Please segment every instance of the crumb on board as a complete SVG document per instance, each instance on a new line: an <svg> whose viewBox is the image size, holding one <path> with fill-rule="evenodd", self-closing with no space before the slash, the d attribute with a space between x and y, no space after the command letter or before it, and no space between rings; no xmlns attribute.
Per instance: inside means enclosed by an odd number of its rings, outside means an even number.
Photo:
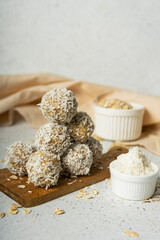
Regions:
<svg viewBox="0 0 160 240"><path fill-rule="evenodd" d="M25 182L28 184L30 184L30 181L28 180Z"/></svg>
<svg viewBox="0 0 160 240"><path fill-rule="evenodd" d="M3 218L4 218L5 214L4 212L0 212L0 219Z"/></svg>
<svg viewBox="0 0 160 240"><path fill-rule="evenodd" d="M21 189L25 188L25 185L18 185L18 188L22 188Z"/></svg>
<svg viewBox="0 0 160 240"><path fill-rule="evenodd" d="M76 182L76 180L73 181L68 183L68 185L70 185Z"/></svg>
<svg viewBox="0 0 160 240"><path fill-rule="evenodd" d="M137 233L132 231L124 230L124 234L128 236L134 237L138 237L140 235Z"/></svg>
<svg viewBox="0 0 160 240"><path fill-rule="evenodd" d="M55 215L60 215L65 213L64 210L57 208L54 212Z"/></svg>
<svg viewBox="0 0 160 240"><path fill-rule="evenodd" d="M31 194L32 192L33 191L29 191L27 192Z"/></svg>
<svg viewBox="0 0 160 240"><path fill-rule="evenodd" d="M17 180L19 178L15 175L11 175L10 178L10 179Z"/></svg>
<svg viewBox="0 0 160 240"><path fill-rule="evenodd" d="M96 167L100 170L101 170L105 169L101 166Z"/></svg>
<svg viewBox="0 0 160 240"><path fill-rule="evenodd" d="M27 208L24 208L23 211L25 214L30 214L32 210Z"/></svg>
<svg viewBox="0 0 160 240"><path fill-rule="evenodd" d="M7 181L11 181L11 179L7 178Z"/></svg>

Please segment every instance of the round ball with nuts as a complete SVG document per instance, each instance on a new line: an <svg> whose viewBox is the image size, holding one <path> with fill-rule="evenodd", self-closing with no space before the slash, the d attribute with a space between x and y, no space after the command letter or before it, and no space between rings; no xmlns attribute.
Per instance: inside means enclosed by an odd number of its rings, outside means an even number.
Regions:
<svg viewBox="0 0 160 240"><path fill-rule="evenodd" d="M92 153L87 145L78 143L80 144L72 144L67 150L62 157L61 160L64 171L71 173L69 174L78 175L86 175L89 173L91 166L93 162L93 157Z"/></svg>
<svg viewBox="0 0 160 240"><path fill-rule="evenodd" d="M54 88L43 96L40 104L40 108L44 117L48 119L48 121L52 122L56 122L61 124L65 123L69 123L73 117L76 113L78 104L74 95L72 91L65 88Z"/></svg>
<svg viewBox="0 0 160 240"><path fill-rule="evenodd" d="M69 146L70 144L70 136L68 132L67 127L64 125L60 125L52 123L50 123L43 125L37 132L37 133L35 137L35 144L39 150L44 151L48 151L52 153L62 155Z"/></svg>
<svg viewBox="0 0 160 240"><path fill-rule="evenodd" d="M77 113L71 121L68 128L71 136L75 141L82 143L86 141L90 136L93 133L94 129L94 124L90 116L85 112L77 112Z"/></svg>
<svg viewBox="0 0 160 240"><path fill-rule="evenodd" d="M28 174L28 180L34 184L35 186L46 187L46 189L51 186L53 186L57 184L60 175L61 167L60 156L58 155L51 154L47 152L45 152L37 151L31 155L26 165L27 172Z"/></svg>
<svg viewBox="0 0 160 240"><path fill-rule="evenodd" d="M19 141L18 142L14 142L8 149L5 159L5 164L6 166L9 170L12 173L19 176L23 176L27 174L26 169L26 163L28 160L30 156L35 150L31 145L23 143Z"/></svg>

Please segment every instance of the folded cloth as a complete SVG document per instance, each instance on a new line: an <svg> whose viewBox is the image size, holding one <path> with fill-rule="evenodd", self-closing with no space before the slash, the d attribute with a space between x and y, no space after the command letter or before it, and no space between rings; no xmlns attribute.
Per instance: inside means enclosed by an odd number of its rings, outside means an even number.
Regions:
<svg viewBox="0 0 160 240"><path fill-rule="evenodd" d="M93 104L96 97L102 94L107 94L108 98L116 98L130 102L141 103L145 108L145 112L143 125L144 127L142 137L135 141L125 142L125 144L132 145L140 145L145 147L153 153L160 154L160 116L159 111L160 101L160 97L142 94L127 90L120 89L88 82L78 81L74 81L68 78L67 78L53 74L22 74L18 75L0 75L0 125L9 125L13 123L14 115L15 111L22 115L27 122L33 127L37 129L42 125L46 123L47 121L43 116L37 105L40 102L41 98L45 93L53 88L60 88L65 87L73 91L78 101L79 105L78 110L85 111L94 119Z"/></svg>

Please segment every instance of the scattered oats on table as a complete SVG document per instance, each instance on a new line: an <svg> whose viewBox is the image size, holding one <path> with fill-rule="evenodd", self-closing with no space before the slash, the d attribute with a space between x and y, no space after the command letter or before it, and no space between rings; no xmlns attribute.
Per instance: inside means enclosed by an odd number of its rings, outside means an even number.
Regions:
<svg viewBox="0 0 160 240"><path fill-rule="evenodd" d="M54 212L55 215L60 215L65 213L64 210L57 208Z"/></svg>
<svg viewBox="0 0 160 240"><path fill-rule="evenodd" d="M27 208L24 208L23 211L25 214L30 214L32 210Z"/></svg>
<svg viewBox="0 0 160 240"><path fill-rule="evenodd" d="M15 215L20 211L16 208L14 208L10 207L8 211L8 213L12 215Z"/></svg>
<svg viewBox="0 0 160 240"><path fill-rule="evenodd" d="M80 193L78 193L77 195L76 193L76 198L82 198L84 195Z"/></svg>
<svg viewBox="0 0 160 240"><path fill-rule="evenodd" d="M3 218L4 218L5 214L4 212L0 212L0 219Z"/></svg>
<svg viewBox="0 0 160 240"><path fill-rule="evenodd" d="M87 194L88 195L84 195L83 198L90 199L94 198L92 197L94 196L91 196Z"/></svg>
<svg viewBox="0 0 160 240"><path fill-rule="evenodd" d="M98 195L99 192L95 189L93 190L92 191L91 189L90 194L94 195Z"/></svg>
<svg viewBox="0 0 160 240"><path fill-rule="evenodd" d="M88 193L83 190L79 190L79 192L80 193L76 194L76 198L82 198L84 195L88 195L86 194Z"/></svg>
<svg viewBox="0 0 160 240"><path fill-rule="evenodd" d="M16 208L21 208L22 206L22 205L14 203L12 203L9 209L8 213L12 215L14 215L18 213L20 211Z"/></svg>
<svg viewBox="0 0 160 240"><path fill-rule="evenodd" d="M79 193L85 195L87 194L87 192L83 190L79 190Z"/></svg>
<svg viewBox="0 0 160 240"><path fill-rule="evenodd" d="M124 234L128 236L134 237L138 237L140 235L137 233L132 231L124 230Z"/></svg>
<svg viewBox="0 0 160 240"><path fill-rule="evenodd" d="M12 203L11 206L12 210L13 209L21 208L22 206L22 205L14 203Z"/></svg>

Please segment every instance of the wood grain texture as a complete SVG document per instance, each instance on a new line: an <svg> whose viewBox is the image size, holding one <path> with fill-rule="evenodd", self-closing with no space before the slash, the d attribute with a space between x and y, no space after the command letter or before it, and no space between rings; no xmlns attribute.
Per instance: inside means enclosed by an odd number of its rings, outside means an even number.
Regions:
<svg viewBox="0 0 160 240"><path fill-rule="evenodd" d="M88 186L101 181L111 176L108 168L111 161L115 160L118 155L128 152L127 148L120 146L115 146L102 156L101 163L99 168L91 168L90 175L84 176L80 176L76 178L71 179L64 176L60 177L57 185L46 190L45 188L35 187L32 183L26 184L27 176L13 180L8 181L8 180L12 174L6 168L0 170L0 190L7 195L20 204L25 207L31 207L36 206L49 201L65 195L80 189L86 186ZM18 185L25 185L24 189L19 188ZM32 190L32 193L27 192Z"/></svg>

